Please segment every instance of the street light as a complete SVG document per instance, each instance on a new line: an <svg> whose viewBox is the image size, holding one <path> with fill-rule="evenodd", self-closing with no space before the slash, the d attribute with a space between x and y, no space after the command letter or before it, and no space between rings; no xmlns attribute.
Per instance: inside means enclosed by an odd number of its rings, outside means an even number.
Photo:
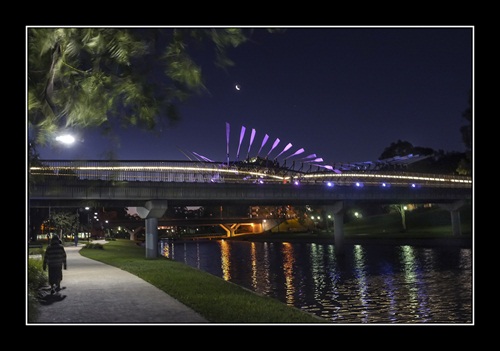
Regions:
<svg viewBox="0 0 500 351"><path fill-rule="evenodd" d="M87 241L90 242L91 231L91 227L90 212L90 207L87 206L84 208L87 214L87 227L86 225L87 231Z"/></svg>
<svg viewBox="0 0 500 351"><path fill-rule="evenodd" d="M71 132L65 131L57 134L54 139L53 139L55 143L60 145L64 147L71 147L77 142L83 143L83 139L77 132L76 134Z"/></svg>
<svg viewBox="0 0 500 351"><path fill-rule="evenodd" d="M66 145L70 145L74 143L75 141L76 140L74 136L70 134L64 134L56 137L55 140L61 143Z"/></svg>
<svg viewBox="0 0 500 351"><path fill-rule="evenodd" d="M331 221L331 217L332 218L330 214L327 215L326 224L326 232L329 232L329 221Z"/></svg>

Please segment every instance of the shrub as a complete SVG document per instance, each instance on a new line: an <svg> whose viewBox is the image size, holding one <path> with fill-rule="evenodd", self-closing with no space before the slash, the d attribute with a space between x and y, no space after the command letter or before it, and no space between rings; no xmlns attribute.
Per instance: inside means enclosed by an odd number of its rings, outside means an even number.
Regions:
<svg viewBox="0 0 500 351"><path fill-rule="evenodd" d="M47 273L43 271L43 263L41 259L35 258L29 258L28 261L28 295L27 293L28 322L34 322L39 314L38 289L48 284L48 277Z"/></svg>
<svg viewBox="0 0 500 351"><path fill-rule="evenodd" d="M43 271L43 263L41 259L33 258L28 258L28 285L29 289L35 290L35 291L44 286L48 284L48 277L47 273Z"/></svg>
<svg viewBox="0 0 500 351"><path fill-rule="evenodd" d="M28 299L27 303L28 315L28 322L36 322L37 319L39 315L39 308L40 304L37 297L37 292L30 289L29 288L27 299Z"/></svg>
<svg viewBox="0 0 500 351"><path fill-rule="evenodd" d="M43 247L29 247L28 251L28 255L43 255L44 251L45 251Z"/></svg>
<svg viewBox="0 0 500 351"><path fill-rule="evenodd" d="M98 243L90 243L86 244L83 248L84 249L102 249L104 248L102 244Z"/></svg>

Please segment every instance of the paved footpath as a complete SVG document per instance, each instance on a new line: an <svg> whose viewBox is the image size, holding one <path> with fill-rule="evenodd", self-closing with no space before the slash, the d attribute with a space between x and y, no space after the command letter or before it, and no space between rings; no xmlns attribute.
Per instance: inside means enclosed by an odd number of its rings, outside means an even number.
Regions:
<svg viewBox="0 0 500 351"><path fill-rule="evenodd" d="M65 247L67 255L67 270L63 270L63 278L61 286L65 288L60 291L58 295L48 296L48 304L41 305L39 317L36 322L28 325L65 324L202 324L209 323L206 319L193 310L154 286L138 277L120 269L82 256L78 253L82 246L69 246Z"/></svg>

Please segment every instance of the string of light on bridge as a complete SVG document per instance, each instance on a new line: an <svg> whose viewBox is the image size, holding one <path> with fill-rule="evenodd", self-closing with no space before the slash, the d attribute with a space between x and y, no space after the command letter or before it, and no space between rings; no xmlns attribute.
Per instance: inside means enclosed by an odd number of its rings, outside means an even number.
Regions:
<svg viewBox="0 0 500 351"><path fill-rule="evenodd" d="M336 184L353 184L357 186L370 185L379 185L385 187L392 185L424 184L428 186L434 186L455 184L466 186L472 186L472 181L470 177L404 173L402 174L387 172L380 173L350 172L339 173L326 171L313 173L303 173L290 170L286 170L286 174L273 174L267 167L260 171L248 170L234 166L230 168L220 168L220 164L214 164L209 167L200 165L188 167L159 165L151 166L109 166L105 165L93 166L84 166L75 164L74 166L62 165L58 166L53 164L65 161L50 161L53 166L45 166L31 167L31 175L37 175L67 177L77 177L81 179L109 180L160 181L167 179L165 175L170 173L186 175L182 181L194 174L207 175L206 182L265 183L291 183L295 185L322 182L329 186ZM231 174L232 178L223 177ZM120 161L121 164L128 161Z"/></svg>

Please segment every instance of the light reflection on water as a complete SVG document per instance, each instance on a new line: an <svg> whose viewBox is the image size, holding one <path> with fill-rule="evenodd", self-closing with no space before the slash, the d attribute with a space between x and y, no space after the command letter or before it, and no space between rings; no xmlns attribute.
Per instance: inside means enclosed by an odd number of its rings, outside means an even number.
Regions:
<svg viewBox="0 0 500 351"><path fill-rule="evenodd" d="M400 246L386 245L346 245L344 256L335 255L335 245L310 243L272 243L217 240L213 241L174 242L168 241L160 242L160 254L210 273L264 295L275 298L287 304L317 315L336 323L352 324L379 323L451 323L472 324L472 295L472 252L471 248L449 247L435 247L429 248L404 245Z"/></svg>

